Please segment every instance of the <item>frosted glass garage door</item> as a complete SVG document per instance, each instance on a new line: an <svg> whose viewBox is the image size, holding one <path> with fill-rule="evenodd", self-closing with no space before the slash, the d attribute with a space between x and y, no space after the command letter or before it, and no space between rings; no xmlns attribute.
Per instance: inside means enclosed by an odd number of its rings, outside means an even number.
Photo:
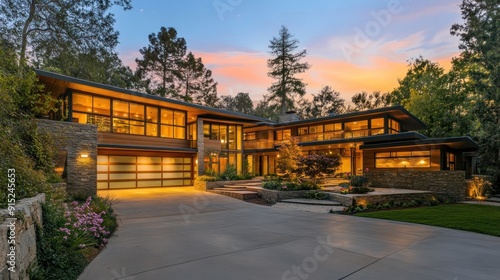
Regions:
<svg viewBox="0 0 500 280"><path fill-rule="evenodd" d="M157 157L135 156L126 156L98 155L97 169L98 189L120 189L150 187L185 186L191 185L192 163L190 157Z"/></svg>

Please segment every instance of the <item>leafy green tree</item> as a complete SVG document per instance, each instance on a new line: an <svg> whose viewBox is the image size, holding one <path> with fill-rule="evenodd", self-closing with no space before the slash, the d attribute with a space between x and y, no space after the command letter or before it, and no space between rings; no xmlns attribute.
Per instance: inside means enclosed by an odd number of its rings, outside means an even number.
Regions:
<svg viewBox="0 0 500 280"><path fill-rule="evenodd" d="M55 154L55 149L51 143L51 137L38 131L34 117L41 114L47 113L51 99L47 94L43 93L42 88L37 82L36 74L30 69L26 67L19 67L18 57L12 45L0 40L0 104L0 152L2 158L0 162L0 169L5 171L0 174L0 207L4 207L7 201L8 187L7 169L15 169L16 179L16 199L33 196L38 192L48 191L47 179L53 175L53 158Z"/></svg>
<svg viewBox="0 0 500 280"><path fill-rule="evenodd" d="M298 166L298 161L302 154L301 148L298 144L298 139L295 137L291 137L291 138L283 140L280 147L278 149L277 169L282 173L284 173L292 180L296 179L296 170Z"/></svg>
<svg viewBox="0 0 500 280"><path fill-rule="evenodd" d="M158 95L165 97L176 97L178 94L176 87L176 79L181 76L180 69L183 63L184 57L186 53L186 42L184 38L178 38L176 29L170 27L168 28L162 27L157 34L153 33L148 36L149 44L147 47L143 47L140 51L143 59L136 59L137 67L136 73L148 86L147 93Z"/></svg>
<svg viewBox="0 0 500 280"><path fill-rule="evenodd" d="M259 101L256 106L254 111L254 115L274 121L278 121L279 115L279 109L277 104L270 104L269 97L266 95L264 95L262 100Z"/></svg>
<svg viewBox="0 0 500 280"><path fill-rule="evenodd" d="M469 64L467 72L473 85L474 95L474 103L473 112L477 117L480 124L478 131L478 140L481 147L480 152L482 169L495 177L497 187L500 186L500 67L500 36L499 32L500 22L500 6L498 0L464 0L460 6L464 24L454 24L451 29L451 34L460 37L461 42L459 47L462 51L461 58Z"/></svg>
<svg viewBox="0 0 500 280"><path fill-rule="evenodd" d="M322 155L314 154L312 155L302 156L298 158L296 171L298 176L302 176L311 178L314 184L317 184L318 179L328 175L334 174L336 167L340 166L341 162L339 157L327 157Z"/></svg>
<svg viewBox="0 0 500 280"><path fill-rule="evenodd" d="M92 0L77 0L73 1L53 0L35 0L29 1L17 0L0 1L0 32L3 38L14 44L18 52L19 58L18 63L23 66L29 58L35 59L45 59L56 57L61 53L70 52L74 54L81 53L91 49L105 49L109 51L114 50L118 40L118 32L114 30L114 16L108 11L115 6L122 6L125 10L131 9L130 0L116 0L112 1Z"/></svg>
<svg viewBox="0 0 500 280"><path fill-rule="evenodd" d="M399 86L392 92L392 96L395 103L402 105L429 126L424 132L427 135L433 137L445 137L471 134L472 119L469 113L469 98L463 78L460 74L460 65L457 61L450 72L446 73L440 65L420 57L410 62L408 71L405 77L399 80Z"/></svg>
<svg viewBox="0 0 500 280"><path fill-rule="evenodd" d="M336 114L341 114L344 110L345 104L345 100L340 97L340 93L334 90L329 86L324 86L318 94L313 94L312 109L312 117L318 118L319 117L325 117L333 113Z"/></svg>
<svg viewBox="0 0 500 280"><path fill-rule="evenodd" d="M305 49L301 51L294 53L298 46L299 41L292 36L286 27L282 26L279 32L279 37L273 37L269 44L270 54L274 57L268 60L267 64L269 69L268 76L276 80L268 89L269 94L269 101L273 102L279 105L281 115L284 115L286 111L294 108L293 100L296 95L301 96L305 96L305 90L306 84L296 75L306 71L310 66L309 64L300 62L307 54Z"/></svg>
<svg viewBox="0 0 500 280"><path fill-rule="evenodd" d="M131 89L135 89L139 88L138 84L139 82L130 67L124 65L117 53L109 51L105 49L92 49L77 53L61 53L54 57L44 60L43 63L39 61L34 64L38 68L82 79L114 86Z"/></svg>
<svg viewBox="0 0 500 280"><path fill-rule="evenodd" d="M373 109L386 107L391 104L391 94L387 93L382 94L382 93L378 91L374 91L373 93L369 94L365 91L355 94L351 99L355 107L348 107L348 111L360 111L369 110Z"/></svg>
<svg viewBox="0 0 500 280"><path fill-rule="evenodd" d="M221 96L220 103L219 107L223 109L246 114L253 114L254 110L253 109L253 103L248 93L239 92L235 97L229 96Z"/></svg>

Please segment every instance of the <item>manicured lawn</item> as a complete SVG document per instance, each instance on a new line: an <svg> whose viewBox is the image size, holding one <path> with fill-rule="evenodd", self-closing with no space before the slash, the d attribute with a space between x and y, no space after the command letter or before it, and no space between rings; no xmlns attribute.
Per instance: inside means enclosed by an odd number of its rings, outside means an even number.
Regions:
<svg viewBox="0 0 500 280"><path fill-rule="evenodd" d="M384 219L408 222L449 228L475 232L496 236L500 236L500 207L496 206L461 204L454 204L450 205L445 205L426 207L413 208L359 213L355 215L357 216Z"/></svg>

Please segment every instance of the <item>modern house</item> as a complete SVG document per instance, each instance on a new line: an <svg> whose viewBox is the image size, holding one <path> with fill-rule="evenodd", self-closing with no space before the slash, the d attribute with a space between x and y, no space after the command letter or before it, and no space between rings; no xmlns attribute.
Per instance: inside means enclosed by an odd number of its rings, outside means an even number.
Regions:
<svg viewBox="0 0 500 280"><path fill-rule="evenodd" d="M259 117L193 104L83 80L49 72L37 70L39 79L53 96L61 101L59 110L50 115L50 119L96 126L97 132L97 142L95 164L97 168L97 189L160 187L192 185L194 178L209 169L218 172L223 172L228 164L233 164L240 173L244 160L248 161L251 172L261 175L276 173L276 162L281 141L289 137L296 137L304 153L332 156L340 155L342 160L339 172L361 173L366 167L372 170L424 170L429 171L452 170L465 170L469 176L474 168L473 154L479 147L470 137L430 138L416 132L425 128L424 124L401 106L390 107L313 119L302 120L292 112L280 118L278 123Z"/></svg>

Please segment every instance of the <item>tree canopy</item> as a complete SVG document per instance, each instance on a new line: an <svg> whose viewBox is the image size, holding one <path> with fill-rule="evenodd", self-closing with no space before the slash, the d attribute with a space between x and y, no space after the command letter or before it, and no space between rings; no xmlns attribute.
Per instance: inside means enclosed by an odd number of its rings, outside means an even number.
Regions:
<svg viewBox="0 0 500 280"><path fill-rule="evenodd" d="M286 111L294 108L294 99L296 95L300 96L304 96L306 92L305 88L306 84L296 75L306 71L311 66L306 62L300 62L306 55L308 51L304 50L294 53L298 46L299 41L293 37L285 26L282 26L279 32L279 37L273 37L269 44L270 54L274 57L266 62L269 69L268 76L276 80L268 89L269 95L268 100L275 103L279 106L281 115L284 115Z"/></svg>

